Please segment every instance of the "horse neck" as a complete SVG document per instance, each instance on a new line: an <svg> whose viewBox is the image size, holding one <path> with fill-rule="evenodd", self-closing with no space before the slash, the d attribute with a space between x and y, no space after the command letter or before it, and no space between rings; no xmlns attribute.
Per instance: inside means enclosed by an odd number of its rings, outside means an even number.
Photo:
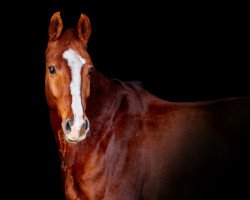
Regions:
<svg viewBox="0 0 250 200"><path fill-rule="evenodd" d="M90 85L91 83L90 90L90 95L87 101L86 114L90 121L101 120L106 118L108 114L107 109L110 109L112 105L116 100L116 96L115 91L114 93L115 88L114 84L112 82L97 71L95 70L91 76Z"/></svg>
<svg viewBox="0 0 250 200"><path fill-rule="evenodd" d="M86 115L90 122L90 130L89 134L86 139L79 143L78 145L70 147L67 151L66 156L63 157L63 159L65 166L70 166L75 163L84 162L88 162L88 160L95 157L93 153L98 151L97 149L101 146L106 146L97 144L101 141L107 143L112 135L112 125L114 120L116 119L117 115L123 114L136 115L141 114L145 111L143 99L140 95L141 93L136 90L132 85L120 82L121 81L112 81L108 79L101 74L97 71L94 71L91 75L91 81L90 79L91 86L90 91L90 95L87 101L86 111Z"/></svg>
<svg viewBox="0 0 250 200"><path fill-rule="evenodd" d="M146 92L139 87L138 88L138 84L128 83L124 83L118 80L110 80L105 77L97 71L94 71L93 75L91 75L91 81L90 95L87 101L86 114L92 124L96 122L99 124L103 124L107 119L111 120L117 112L127 112L127 114L136 115L140 114L144 112L146 103L144 97L148 96ZM95 125L91 127L96 130L95 126L98 124L93 124Z"/></svg>

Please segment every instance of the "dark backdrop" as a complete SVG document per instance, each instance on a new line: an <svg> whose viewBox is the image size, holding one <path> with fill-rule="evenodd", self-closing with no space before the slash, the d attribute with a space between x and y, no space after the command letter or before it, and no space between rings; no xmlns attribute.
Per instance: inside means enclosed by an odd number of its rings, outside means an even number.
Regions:
<svg viewBox="0 0 250 200"><path fill-rule="evenodd" d="M143 87L159 97L171 101L193 101L215 99L225 97L250 95L250 82L248 70L249 62L249 33L246 13L242 7L228 3L221 5L214 3L193 4L189 3L180 3L172 4L161 1L137 2L133 0L119 1L100 1L94 0L90 1L64 1L60 0L48 1L42 0L30 3L25 1L14 3L8 7L9 14L3 17L2 29L9 39L7 54L3 58L8 64L2 66L2 73L5 78L12 74L10 85L4 81L3 94L9 98L3 98L6 105L10 104L11 112L7 112L6 119L12 119L14 114L16 121L6 120L11 130L7 142L3 141L7 146L7 150L10 154L5 165L11 169L11 175L18 176L18 180L8 179L8 186L20 188L18 195L22 194L27 198L59 199L63 198L60 186L60 166L56 146L49 122L49 115L44 93L45 50L47 43L47 32L50 18L54 12L61 10L65 28L76 26L81 11L88 15L92 24L92 34L89 44L88 49L96 69L109 78L117 78L123 81L141 81ZM33 192L39 197L34 198Z"/></svg>

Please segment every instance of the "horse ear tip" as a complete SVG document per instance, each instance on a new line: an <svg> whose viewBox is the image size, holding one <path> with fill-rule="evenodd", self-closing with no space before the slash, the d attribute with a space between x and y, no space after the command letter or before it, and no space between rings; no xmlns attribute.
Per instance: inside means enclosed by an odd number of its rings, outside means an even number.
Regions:
<svg viewBox="0 0 250 200"><path fill-rule="evenodd" d="M80 19L83 19L87 17L87 15L83 13L80 14Z"/></svg>
<svg viewBox="0 0 250 200"><path fill-rule="evenodd" d="M52 18L56 18L61 16L61 12L59 11L58 11L54 12L54 14L52 16Z"/></svg>

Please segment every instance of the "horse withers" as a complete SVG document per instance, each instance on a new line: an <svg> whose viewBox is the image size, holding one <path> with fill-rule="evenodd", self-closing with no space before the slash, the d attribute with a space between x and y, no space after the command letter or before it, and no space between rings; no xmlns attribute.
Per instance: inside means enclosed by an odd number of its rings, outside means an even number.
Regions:
<svg viewBox="0 0 250 200"><path fill-rule="evenodd" d="M239 197L244 193L244 186L241 182L246 175L247 143L250 132L249 124L250 116L250 98L246 97L222 99L213 101L186 103L179 103L169 102L158 98L143 89L135 83L126 83L116 80L109 80L96 70L87 51L87 45L91 32L90 21L86 15L81 15L76 29L68 29L63 31L63 24L59 11L52 16L49 27L49 40L46 53L46 97L50 112L51 125L53 129L60 153L63 182L66 199L82 199L129 200L145 199L149 200L168 199L221 199L232 196Z"/></svg>

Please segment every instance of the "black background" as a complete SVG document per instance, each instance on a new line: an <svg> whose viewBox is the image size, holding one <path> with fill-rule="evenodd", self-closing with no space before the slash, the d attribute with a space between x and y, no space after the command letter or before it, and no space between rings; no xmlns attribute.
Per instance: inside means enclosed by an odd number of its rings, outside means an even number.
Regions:
<svg viewBox="0 0 250 200"><path fill-rule="evenodd" d="M75 27L81 11L89 16L92 26L92 35L87 48L91 56L95 67L108 78L117 78L123 81L140 81L145 89L162 98L171 101L195 101L237 96L245 96L250 94L250 82L248 69L249 65L249 26L244 5L209 3L167 3L163 1L136 2L132 0L120 1L100 1L94 0L90 1L59 1L40 1L31 2L25 1L13 3L6 8L7 13L1 19L4 46L1 46L5 53L1 58L6 64L2 64L2 99L4 103L2 109L7 108L7 112L3 114L7 120L1 125L8 130L8 135L4 134L2 141L4 145L2 153L7 158L3 165L11 171L7 176L6 185L15 190L19 188L17 195L22 195L27 199L58 199L64 198L60 186L60 166L53 134L50 127L48 110L44 93L45 51L48 37L47 33L50 17L57 11L61 11L65 28ZM10 196L15 194L10 192Z"/></svg>

